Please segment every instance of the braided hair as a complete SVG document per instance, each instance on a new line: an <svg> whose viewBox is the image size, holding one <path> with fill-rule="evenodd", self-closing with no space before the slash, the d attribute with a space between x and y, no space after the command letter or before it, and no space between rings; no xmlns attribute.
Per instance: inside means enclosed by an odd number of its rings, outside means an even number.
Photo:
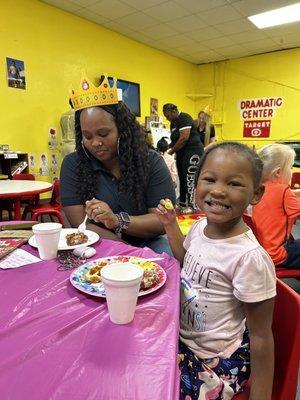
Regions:
<svg viewBox="0 0 300 400"><path fill-rule="evenodd" d="M123 193L131 193L135 207L139 210L143 210L144 196L147 184L149 173L148 148L142 128L136 120L135 116L123 102L119 102L117 105L101 106L101 108L110 113L116 124L119 134L119 144L118 151L121 176L119 183L119 191ZM75 136L76 142L75 147L78 157L78 167L76 172L78 179L78 187L77 192L83 203L87 200L95 197L96 189L96 175L93 169L90 157L89 156L82 144L82 135L80 123L80 115L82 110L75 111Z"/></svg>

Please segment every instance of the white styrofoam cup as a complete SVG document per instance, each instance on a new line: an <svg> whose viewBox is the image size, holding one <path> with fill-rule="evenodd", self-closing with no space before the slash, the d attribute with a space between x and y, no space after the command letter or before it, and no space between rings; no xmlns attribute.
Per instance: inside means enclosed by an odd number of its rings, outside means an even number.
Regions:
<svg viewBox="0 0 300 400"><path fill-rule="evenodd" d="M113 323L120 324L128 324L133 320L141 281L143 276L143 269L139 266L127 263L126 264L118 263L110 264L101 269L101 275L105 290L110 319Z"/></svg>
<svg viewBox="0 0 300 400"><path fill-rule="evenodd" d="M57 254L60 235L63 226L59 223L50 222L48 223L43 223L37 224L32 227L37 245L39 253L40 258L44 260L48 260L56 258Z"/></svg>

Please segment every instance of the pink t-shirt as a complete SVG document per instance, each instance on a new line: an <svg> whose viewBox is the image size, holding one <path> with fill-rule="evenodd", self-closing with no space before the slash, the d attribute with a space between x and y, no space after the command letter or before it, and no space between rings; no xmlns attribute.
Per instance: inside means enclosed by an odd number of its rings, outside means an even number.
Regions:
<svg viewBox="0 0 300 400"><path fill-rule="evenodd" d="M174 184L176 183L178 174L177 171L176 162L173 156L167 153L165 153L161 155L163 157L166 164L167 165L171 175L172 180Z"/></svg>
<svg viewBox="0 0 300 400"><path fill-rule="evenodd" d="M260 245L250 229L243 234L225 239L210 239L204 235L203 230L207 223L205 217L192 226L184 242L186 253L181 274L181 319L180 338L199 358L207 358L218 357L227 358L240 346L245 328L245 315L242 302L253 303L272 298L276 295L276 281L274 264L268 254Z"/></svg>

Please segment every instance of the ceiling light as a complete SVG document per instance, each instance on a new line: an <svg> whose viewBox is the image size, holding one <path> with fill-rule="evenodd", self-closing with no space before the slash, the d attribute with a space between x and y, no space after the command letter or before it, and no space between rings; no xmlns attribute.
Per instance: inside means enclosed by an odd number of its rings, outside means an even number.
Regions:
<svg viewBox="0 0 300 400"><path fill-rule="evenodd" d="M260 29L284 24L293 22L300 21L300 2L292 5L280 8L266 12L258 14L248 17L249 20Z"/></svg>

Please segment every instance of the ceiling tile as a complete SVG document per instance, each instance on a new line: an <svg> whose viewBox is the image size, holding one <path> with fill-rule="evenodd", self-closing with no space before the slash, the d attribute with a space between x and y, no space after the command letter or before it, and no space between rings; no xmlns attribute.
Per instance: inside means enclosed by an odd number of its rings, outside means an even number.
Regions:
<svg viewBox="0 0 300 400"><path fill-rule="evenodd" d="M198 64L200 61L199 57L198 57L191 55L183 55L181 58L186 61L194 64Z"/></svg>
<svg viewBox="0 0 300 400"><path fill-rule="evenodd" d="M204 28L206 29L199 29L188 32L185 33L186 36L197 41L201 42L205 42L205 40L209 39L218 38L216 37L220 37L224 36L217 30L213 27L210 26L206 27Z"/></svg>
<svg viewBox="0 0 300 400"><path fill-rule="evenodd" d="M231 39L225 36L222 37L213 39L206 40L205 42L205 46L206 46L209 48L214 49L222 47L230 46L235 44Z"/></svg>
<svg viewBox="0 0 300 400"><path fill-rule="evenodd" d="M223 23L215 25L215 29L225 35L236 34L240 32L243 32L258 29L253 26L253 24L246 18L242 18L240 19Z"/></svg>
<svg viewBox="0 0 300 400"><path fill-rule="evenodd" d="M284 35L298 33L299 35L299 40L300 38L300 22L297 22L293 23L283 25L268 28L261 30L269 37L276 37L274 38Z"/></svg>
<svg viewBox="0 0 300 400"><path fill-rule="evenodd" d="M187 53L178 49L169 49L167 50L168 54L174 55L178 57L184 56L188 54Z"/></svg>
<svg viewBox="0 0 300 400"><path fill-rule="evenodd" d="M96 3L97 2L101 1L99 0L72 0L73 3L77 4L82 7L86 7Z"/></svg>
<svg viewBox="0 0 300 400"><path fill-rule="evenodd" d="M217 57L202 59L196 64L199 65L211 63L219 61L223 61L228 59L227 58L223 56L219 56Z"/></svg>
<svg viewBox="0 0 300 400"><path fill-rule="evenodd" d="M191 41L191 39L184 35L174 35L168 38L162 40L166 41L164 42L168 42L169 47L172 48L176 48L180 46L184 46L189 44Z"/></svg>
<svg viewBox="0 0 300 400"><path fill-rule="evenodd" d="M201 51L207 52L209 50L204 46L203 46L199 43L193 42L195 43L190 43L183 46L177 46L175 49L175 50L178 49L188 54L193 53L197 53Z"/></svg>
<svg viewBox="0 0 300 400"><path fill-rule="evenodd" d="M175 0L175 3L179 4L190 12L195 13L206 10L214 8L228 4L226 0L179 0Z"/></svg>
<svg viewBox="0 0 300 400"><path fill-rule="evenodd" d="M231 39L233 42L237 43L242 44L246 42L251 42L258 40L263 40L267 39L267 37L264 32L258 29L257 30L247 31L248 32L243 32L233 35L228 35L227 37Z"/></svg>
<svg viewBox="0 0 300 400"><path fill-rule="evenodd" d="M134 33L134 31L126 26L121 25L117 23L114 21L110 21L108 22L103 24L104 27L111 30L122 34L126 36L130 36L130 34Z"/></svg>
<svg viewBox="0 0 300 400"><path fill-rule="evenodd" d="M269 51L273 50L278 49L278 46L273 40L269 39L266 39L262 40L258 40L251 42L245 42L243 45L244 48L248 50L253 50L253 51L257 50L261 51L262 50Z"/></svg>
<svg viewBox="0 0 300 400"><path fill-rule="evenodd" d="M197 14L201 19L206 21L210 21L210 25L215 25L220 23L224 23L224 22L236 20L241 18L241 14L237 11L230 5L226 5L226 6L219 7L216 9L208 10Z"/></svg>
<svg viewBox="0 0 300 400"><path fill-rule="evenodd" d="M100 25L102 25L110 20L108 20L108 19L95 13L96 12L92 12L85 8L81 8L80 10L74 12L74 14L86 19L87 19Z"/></svg>
<svg viewBox="0 0 300 400"><path fill-rule="evenodd" d="M79 5L74 3L74 2L67 0L44 0L43 2L53 6L64 10L72 13L73 12L81 8Z"/></svg>
<svg viewBox="0 0 300 400"><path fill-rule="evenodd" d="M118 21L119 24L126 26L133 30L140 30L142 33L145 28L157 25L158 21L151 17L141 12L136 12L125 17L121 17Z"/></svg>
<svg viewBox="0 0 300 400"><path fill-rule="evenodd" d="M122 2L131 6L138 10L144 10L158 4L165 2L167 0L148 0L144 1L138 0L121 0Z"/></svg>
<svg viewBox="0 0 300 400"><path fill-rule="evenodd" d="M281 37L274 38L272 39L273 41L281 46L287 45L291 45L300 46L300 37L299 33L293 33L295 34L290 34L279 36Z"/></svg>
<svg viewBox="0 0 300 400"><path fill-rule="evenodd" d="M229 58L231 57L242 56L246 54L249 54L250 51L241 46L236 44L237 45L231 46L227 46L222 48L218 48L217 50L219 54L226 56Z"/></svg>
<svg viewBox="0 0 300 400"><path fill-rule="evenodd" d="M221 55L219 53L212 50L206 49L207 50L202 50L195 52L191 53L195 56L207 59L209 58L220 57Z"/></svg>
<svg viewBox="0 0 300 400"><path fill-rule="evenodd" d="M131 33L130 33L129 37L140 42L148 44L149 43L153 41L153 39L149 36L145 34L138 31L136 31Z"/></svg>
<svg viewBox="0 0 300 400"><path fill-rule="evenodd" d="M160 25L155 25L155 26L143 29L143 33L151 37L152 39L157 40L165 38L171 36L175 34L174 30L168 26L164 24L158 24Z"/></svg>
<svg viewBox="0 0 300 400"><path fill-rule="evenodd" d="M132 7L126 4L125 4L118 0L102 0L88 7L89 10L111 20L114 20L119 18L130 14L136 12L135 8Z"/></svg>
<svg viewBox="0 0 300 400"><path fill-rule="evenodd" d="M170 26L174 26L178 32L182 32L183 33L201 28L207 26L207 23L199 18L193 15L183 17L179 19L166 23Z"/></svg>
<svg viewBox="0 0 300 400"><path fill-rule="evenodd" d="M168 1L166 2L144 10L144 13L162 22L166 22L175 19L183 17L189 15L189 11L188 11L179 5L175 3L172 1Z"/></svg>
<svg viewBox="0 0 300 400"><path fill-rule="evenodd" d="M156 0L42 0L41 1L91 21L130 38L191 62L199 64L224 59L241 57L266 52L300 46L300 23L295 23L259 30L243 16L245 16L295 3L295 0Z"/></svg>

